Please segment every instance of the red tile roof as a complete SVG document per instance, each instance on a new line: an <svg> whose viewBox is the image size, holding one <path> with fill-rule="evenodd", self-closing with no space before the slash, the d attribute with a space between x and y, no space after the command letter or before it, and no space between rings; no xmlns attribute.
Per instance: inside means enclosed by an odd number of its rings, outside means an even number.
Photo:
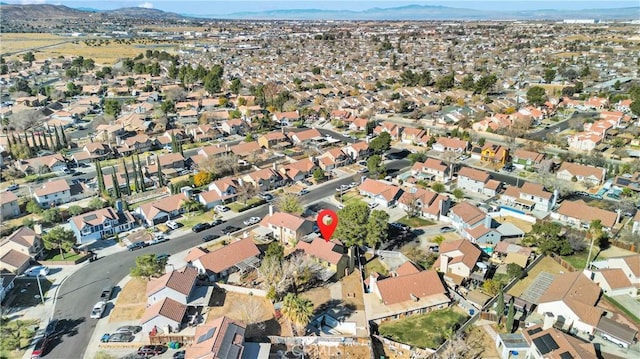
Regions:
<svg viewBox="0 0 640 359"><path fill-rule="evenodd" d="M243 261L259 255L260 251L251 238L244 238L216 250L200 256L198 259L204 268L214 273L220 273Z"/></svg>
<svg viewBox="0 0 640 359"><path fill-rule="evenodd" d="M396 277L392 277L377 281L377 286L381 297L385 305L391 305L407 301L418 300L427 297L446 293L445 288L437 272L433 270L426 270L417 273L409 274Z"/></svg>
<svg viewBox="0 0 640 359"><path fill-rule="evenodd" d="M158 316L164 317L179 323L181 322L185 314L187 309L186 305L167 297L157 302L146 308L145 312L140 320L143 324L148 322Z"/></svg>
<svg viewBox="0 0 640 359"><path fill-rule="evenodd" d="M306 254L320 259L328 262L335 265L340 261L344 254L335 251L337 245L330 241L328 242L321 238L316 238L310 243L299 241L296 246L296 250L301 250Z"/></svg>
<svg viewBox="0 0 640 359"><path fill-rule="evenodd" d="M191 266L186 266L181 269L169 272L159 278L150 280L147 284L147 289L146 293L147 297L152 295L165 288L170 288L186 296L190 294L195 284L198 273L198 269Z"/></svg>
<svg viewBox="0 0 640 359"><path fill-rule="evenodd" d="M594 220L599 219L604 227L611 228L616 224L617 214L614 212L590 206L582 200L572 201L565 200L561 204L556 213L572 218L578 219L583 222L590 223Z"/></svg>

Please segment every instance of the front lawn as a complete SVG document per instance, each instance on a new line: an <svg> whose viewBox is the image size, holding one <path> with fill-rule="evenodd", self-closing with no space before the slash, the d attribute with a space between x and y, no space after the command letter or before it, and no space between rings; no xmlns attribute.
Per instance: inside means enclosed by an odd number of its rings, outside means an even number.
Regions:
<svg viewBox="0 0 640 359"><path fill-rule="evenodd" d="M256 197L254 197L247 200L246 203L243 201L237 201L226 205L233 211L239 213L245 211L249 209L254 208L263 204L267 202L263 199Z"/></svg>
<svg viewBox="0 0 640 359"><path fill-rule="evenodd" d="M175 221L181 224L186 228L193 227L195 224L203 222L211 222L214 218L214 214L213 210L203 212L192 212L189 214L186 213L182 215L182 217Z"/></svg>
<svg viewBox="0 0 640 359"><path fill-rule="evenodd" d="M418 217L412 217L404 216L397 222L402 223L409 226L413 228L428 226L434 225L436 223L435 222L425 219Z"/></svg>
<svg viewBox="0 0 640 359"><path fill-rule="evenodd" d="M446 333L453 333L457 327L466 321L467 316L451 309L444 309L425 314L411 316L406 318L388 322L381 324L379 328L379 333L383 336L399 342L422 348L436 348L446 340Z"/></svg>
<svg viewBox="0 0 640 359"><path fill-rule="evenodd" d="M61 255L59 251L52 251L50 255L52 255L51 257L47 258L47 260L54 261L75 261L81 258L82 256L83 255L72 252L64 253L64 257ZM56 253L55 255L53 254Z"/></svg>

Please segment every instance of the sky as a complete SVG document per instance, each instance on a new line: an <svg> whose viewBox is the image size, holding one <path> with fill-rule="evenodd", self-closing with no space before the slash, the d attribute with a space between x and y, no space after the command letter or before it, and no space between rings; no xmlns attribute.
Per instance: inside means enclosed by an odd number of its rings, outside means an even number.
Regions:
<svg viewBox="0 0 640 359"><path fill-rule="evenodd" d="M638 0L633 1L623 0L590 1L576 0L551 1L541 0L491 0L487 1L451 0L445 1L417 0L411 1L397 0L377 1L357 0L322 0L314 1L282 0L273 1L237 0L228 0L224 1L214 0L141 0L137 1L49 0L0 0L5 3L20 4L46 4L64 5L76 8L80 7L101 10L107 10L125 7L140 7L153 8L181 14L200 14L205 15L228 14L239 12L253 12L269 10L300 9L315 9L360 11L376 7L385 8L395 7L413 4L424 5L439 5L452 7L485 10L501 10L505 11L514 10L554 9L587 9L633 7L639 6Z"/></svg>

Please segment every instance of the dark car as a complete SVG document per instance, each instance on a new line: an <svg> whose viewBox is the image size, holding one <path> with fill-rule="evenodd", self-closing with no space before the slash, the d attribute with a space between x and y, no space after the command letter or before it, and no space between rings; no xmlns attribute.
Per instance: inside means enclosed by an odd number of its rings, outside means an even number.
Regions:
<svg viewBox="0 0 640 359"><path fill-rule="evenodd" d="M45 353L46 348L48 344L48 339L47 337L43 337L39 339L38 339L35 344L32 353L31 358L34 359L41 358Z"/></svg>
<svg viewBox="0 0 640 359"><path fill-rule="evenodd" d="M45 329L44 336L46 337L50 337L54 334L56 333L57 328L58 320L51 320L47 325Z"/></svg>
<svg viewBox="0 0 640 359"><path fill-rule="evenodd" d="M174 353L173 355L173 359L184 359L185 357L185 350L181 350L179 351Z"/></svg>
<svg viewBox="0 0 640 359"><path fill-rule="evenodd" d="M225 220L221 219L216 219L211 223L211 227L212 227L223 224L224 222L225 224Z"/></svg>
<svg viewBox="0 0 640 359"><path fill-rule="evenodd" d="M241 229L240 228L233 226L228 226L222 229L222 231L223 234L229 234L237 231Z"/></svg>
<svg viewBox="0 0 640 359"><path fill-rule="evenodd" d="M133 341L135 337L130 333L114 333L109 336L108 341L109 342L131 342Z"/></svg>
<svg viewBox="0 0 640 359"><path fill-rule="evenodd" d="M127 248L130 252L131 251L137 250L146 247L146 245L144 242L140 241L130 244Z"/></svg>
<svg viewBox="0 0 640 359"><path fill-rule="evenodd" d="M202 238L203 242L208 242L214 240L221 237L217 234L209 234L211 235L206 235Z"/></svg>
<svg viewBox="0 0 640 359"><path fill-rule="evenodd" d="M143 356L145 357L158 355L163 353L166 352L167 348L166 346L160 345L147 345L140 347L137 352L138 356Z"/></svg>
<svg viewBox="0 0 640 359"><path fill-rule="evenodd" d="M139 326L127 325L126 326L122 326L116 329L115 333L128 333L135 334L141 331L143 327Z"/></svg>
<svg viewBox="0 0 640 359"><path fill-rule="evenodd" d="M455 231L455 229L451 227L447 226L445 226L440 228L440 232L443 233L451 232Z"/></svg>
<svg viewBox="0 0 640 359"><path fill-rule="evenodd" d="M192 227L192 231L196 233L206 230L210 228L210 225L207 223L198 223Z"/></svg>

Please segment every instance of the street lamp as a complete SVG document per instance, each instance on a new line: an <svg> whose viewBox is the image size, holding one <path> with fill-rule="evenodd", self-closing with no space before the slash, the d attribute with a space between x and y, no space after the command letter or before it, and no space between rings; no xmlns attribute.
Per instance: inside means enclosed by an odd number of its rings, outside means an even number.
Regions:
<svg viewBox="0 0 640 359"><path fill-rule="evenodd" d="M41 301L44 306L45 300L42 290L40 282L40 272L38 272L36 277L39 290Z"/></svg>

